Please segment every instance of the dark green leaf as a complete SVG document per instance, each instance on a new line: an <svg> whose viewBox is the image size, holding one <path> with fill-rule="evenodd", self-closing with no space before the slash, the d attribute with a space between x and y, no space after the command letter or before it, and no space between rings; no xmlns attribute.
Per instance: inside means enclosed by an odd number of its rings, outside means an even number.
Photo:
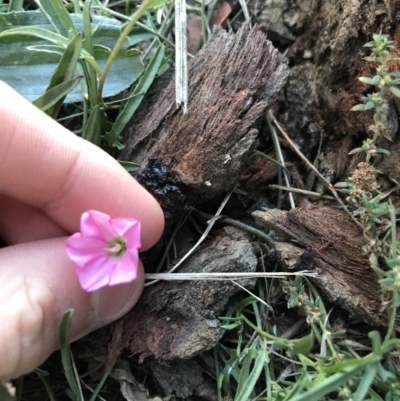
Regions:
<svg viewBox="0 0 400 401"><path fill-rule="evenodd" d="M140 169L140 165L136 163L127 161L119 161L120 164L129 172L134 172Z"/></svg>
<svg viewBox="0 0 400 401"><path fill-rule="evenodd" d="M51 79L49 85L46 90L46 93L50 91L51 89L64 83L69 81L72 82L77 65L82 46L82 39L80 34L77 34L70 42L66 48L58 64L56 69L53 74ZM46 112L55 119L57 117L66 96L60 98L58 102L51 108ZM77 85L75 85L65 92L65 96Z"/></svg>
<svg viewBox="0 0 400 401"><path fill-rule="evenodd" d="M88 119L84 127L82 137L87 140L100 147L101 141L101 110L97 104L91 111Z"/></svg>
<svg viewBox="0 0 400 401"><path fill-rule="evenodd" d="M62 82L62 83L52 88L33 102L37 107L43 111L45 111L54 106L65 99L66 95L73 90L83 77L77 77L70 80Z"/></svg>

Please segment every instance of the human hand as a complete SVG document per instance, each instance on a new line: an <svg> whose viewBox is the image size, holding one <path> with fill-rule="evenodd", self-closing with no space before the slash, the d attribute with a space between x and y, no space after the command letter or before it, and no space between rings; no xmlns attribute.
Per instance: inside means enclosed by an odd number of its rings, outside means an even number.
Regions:
<svg viewBox="0 0 400 401"><path fill-rule="evenodd" d="M99 148L73 134L36 108L5 84L0 81L0 234L10 246L0 250L0 382L9 380L34 369L59 347L59 324L64 311L69 308L75 309L71 327L71 341L76 339L118 318L130 310L140 297L144 282L144 271L141 265L137 279L131 283L112 287L106 287L89 294L81 289L75 271L75 267L65 252L66 235L79 231L80 215L88 209L98 210L114 217L136 217L142 222L142 252L154 245L161 236L164 226L164 220L162 210L152 196L142 187L112 158Z"/></svg>

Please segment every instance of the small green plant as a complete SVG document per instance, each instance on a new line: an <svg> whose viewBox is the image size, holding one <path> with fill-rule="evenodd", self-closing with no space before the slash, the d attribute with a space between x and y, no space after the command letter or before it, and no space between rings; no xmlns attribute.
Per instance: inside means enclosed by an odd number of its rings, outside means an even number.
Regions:
<svg viewBox="0 0 400 401"><path fill-rule="evenodd" d="M373 35L373 40L364 46L372 49L370 56L364 58L370 62L376 64L376 74L372 78L368 77L360 77L359 80L364 83L375 87L376 91L360 98L363 103L357 105L352 108L353 111L359 111L374 110L373 118L374 122L370 127L373 137L365 140L360 148L355 149L350 153L367 152L366 161L369 162L372 156L378 153L388 153L387 149L376 148L376 143L379 138L386 135L387 125L388 103L387 105L388 96L391 92L394 96L400 97L400 89L396 86L400 84L400 71L393 72L389 71L390 62L396 61L400 60L400 58L392 55L391 52L397 51L393 45L393 41L389 39L389 35L380 33Z"/></svg>

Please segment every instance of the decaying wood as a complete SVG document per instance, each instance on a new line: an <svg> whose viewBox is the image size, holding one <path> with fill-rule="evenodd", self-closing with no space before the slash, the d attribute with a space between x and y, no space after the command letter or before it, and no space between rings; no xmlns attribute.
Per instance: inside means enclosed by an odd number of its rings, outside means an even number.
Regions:
<svg viewBox="0 0 400 401"><path fill-rule="evenodd" d="M286 58L275 49L261 30L244 25L236 34L226 32L220 28L216 28L211 39L189 64L189 104L188 113L184 115L175 106L174 83L172 79L165 88L167 77L163 77L154 84L147 98L127 130L127 145L121 156L122 160L132 160L143 166L137 178L162 204L167 220L181 214L186 205L210 199L233 188L240 175L244 158L253 145L257 131L251 128L265 113L286 80L289 71Z"/></svg>
<svg viewBox="0 0 400 401"><path fill-rule="evenodd" d="M360 97L368 92L371 87L360 82L358 76L373 76L375 66L364 59L371 51L363 45L372 40L372 34L382 32L390 35L395 42L395 46L400 50L400 26L395 18L400 8L400 0L371 1L357 0L340 0L336 1L314 0L296 0L296 3L308 3L308 22L304 24L304 33L296 38L287 55L293 64L290 76L286 84L280 119L288 131L292 139L298 144L305 155L312 161L322 136L324 138L323 155L319 160L318 170L331 182L351 172L351 165L348 169L350 157L347 152L360 145L361 139L355 137L360 134L365 135L373 121L372 113L351 111L351 108L360 102ZM394 122L398 119L400 102L389 102L389 120ZM388 136L395 136L399 124L390 124L392 132ZM281 13L290 13L290 7L281 7ZM273 15L267 3L265 13L269 16ZM318 191L323 191L322 184L319 184ZM287 0L278 3L290 3ZM400 66L393 66L397 71Z"/></svg>
<svg viewBox="0 0 400 401"><path fill-rule="evenodd" d="M220 323L217 317L223 310L231 296L241 289L231 281L194 281L174 282L160 282L146 289L139 302L131 312L117 322L113 327L112 341L109 345L109 354L111 359L115 359L125 348L142 359L149 356L169 361L177 358L188 359L215 346L220 338ZM206 246L200 249L186 261L179 272L246 272L255 271L257 264L257 258L249 241L238 230L241 239L230 239L235 235L217 237ZM255 280L239 280L242 286L251 287L255 285ZM238 231L230 228L232 232Z"/></svg>
<svg viewBox="0 0 400 401"><path fill-rule="evenodd" d="M253 215L257 222L273 230L276 234L285 240L281 242L275 242L275 253L279 261L287 268L299 270L314 270L322 277L313 281L320 288L327 299L349 311L352 316L360 318L370 324L382 326L387 325L387 317L382 308L381 295L377 276L372 270L367 256L363 253L362 248L366 243L361 231L346 213L327 207L315 207L308 209L296 209L289 211L285 211L274 209L254 212Z"/></svg>

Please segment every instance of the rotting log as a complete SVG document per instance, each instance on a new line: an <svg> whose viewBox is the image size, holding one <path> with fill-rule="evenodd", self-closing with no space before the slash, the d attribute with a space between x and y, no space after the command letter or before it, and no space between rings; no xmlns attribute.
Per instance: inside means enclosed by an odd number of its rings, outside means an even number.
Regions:
<svg viewBox="0 0 400 401"><path fill-rule="evenodd" d="M159 359L170 361L176 359L189 359L215 346L220 338L220 324L218 317L225 307L230 297L241 290L232 281L182 281L160 282L146 289L139 302L133 310L115 324L112 331L112 340L109 345L109 356L112 361L125 349L129 349L134 355L139 355L140 359L150 356ZM251 244L243 233L231 227L225 230L225 234L216 238L205 247L201 248L186 261L179 271L192 273L213 272L255 272L257 265L257 258ZM255 285L255 279L243 279L238 281L243 286L251 288Z"/></svg>
<svg viewBox="0 0 400 401"><path fill-rule="evenodd" d="M312 270L318 273L319 278L311 279L321 290L324 296L330 301L349 311L352 317L358 318L371 325L387 326L387 314L384 313L378 277L372 269L368 258L362 249L366 242L360 229L345 212L328 207L313 207L308 209L297 208L290 211L285 211L274 209L254 212L253 215L258 223L267 227L275 232L282 240L274 242L273 256L287 269L304 270Z"/></svg>
<svg viewBox="0 0 400 401"><path fill-rule="evenodd" d="M276 50L261 30L244 25L236 34L228 33L219 27L215 29L211 38L189 65L189 107L186 116L175 105L175 88L173 79L168 80L171 74L160 77L154 84L132 122L128 126L125 136L127 145L121 156L122 160L135 161L142 166L137 178L161 203L168 222L181 216L185 207L214 198L233 189L239 178L245 157L254 144L257 134L254 124L263 116L284 84L289 72L286 58Z"/></svg>

